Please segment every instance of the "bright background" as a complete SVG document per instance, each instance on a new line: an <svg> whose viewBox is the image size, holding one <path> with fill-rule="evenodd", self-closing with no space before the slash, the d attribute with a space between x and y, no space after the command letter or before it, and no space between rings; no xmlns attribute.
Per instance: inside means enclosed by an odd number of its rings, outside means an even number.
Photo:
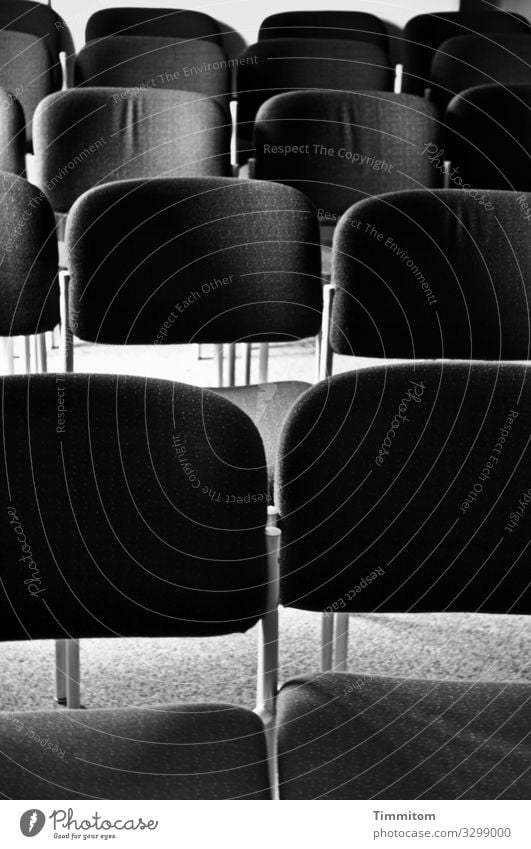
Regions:
<svg viewBox="0 0 531 849"><path fill-rule="evenodd" d="M260 23L269 14L292 10L319 10L326 8L337 10L357 10L370 12L390 22L403 26L408 19L419 13L455 10L459 9L459 0L422 0L406 2L399 0L351 0L291 0L217 0L197 0L193 3L165 2L161 0L127 0L123 2L112 0L54 0L53 7L64 17L73 33L77 46L84 44L84 30L86 22L95 11L112 6L145 7L159 8L163 7L190 8L207 13L240 32L249 43L256 41Z"/></svg>

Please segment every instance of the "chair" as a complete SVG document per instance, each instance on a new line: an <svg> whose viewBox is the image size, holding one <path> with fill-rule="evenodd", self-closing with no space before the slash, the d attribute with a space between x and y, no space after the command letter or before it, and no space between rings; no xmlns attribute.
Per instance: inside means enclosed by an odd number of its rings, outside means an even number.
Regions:
<svg viewBox="0 0 531 849"><path fill-rule="evenodd" d="M378 45L384 52L389 52L389 38L385 23L375 15L358 11L289 11L270 15L264 19L260 27L258 41L274 38L323 38L327 39L336 38L343 40L364 41Z"/></svg>
<svg viewBox="0 0 531 849"><path fill-rule="evenodd" d="M13 712L4 717L0 713L0 789L5 799L55 799L62 796L70 799L185 799L208 800L213 799L266 800L271 798L263 725L259 717L250 710L226 704L213 703L194 705L166 705L142 708L96 709L83 711L82 723L76 711Z"/></svg>
<svg viewBox="0 0 531 849"><path fill-rule="evenodd" d="M197 92L206 96L218 96L227 109L231 93L231 69L233 65L218 45L209 41L195 41L175 42L172 38L156 36L114 36L90 42L78 53L75 63L75 77L77 86L114 86L131 88L135 93L139 89L177 89L183 91Z"/></svg>
<svg viewBox="0 0 531 849"><path fill-rule="evenodd" d="M207 636L244 632L261 622L257 710L267 724L269 690L274 686L276 631L276 528L266 529L266 503L245 498L265 491L264 451L257 429L237 407L209 391L168 381L129 377L57 374L44 376L3 378L2 388L2 465L0 484L7 509L1 531L4 554L0 602L2 640L122 637ZM157 708L8 714L0 719L1 751L0 790L4 796L55 798L59 795L113 798L270 798L263 721L248 711L226 705L164 706L164 693ZM69 705L79 706L78 673L74 654L69 655ZM209 498L185 470L184 457L191 461L202 482L223 495L219 500ZM59 396L68 408L61 417L58 412ZM33 731L41 740L20 733L20 727ZM49 741L64 753L50 751ZM231 504L227 494L242 500Z"/></svg>
<svg viewBox="0 0 531 849"><path fill-rule="evenodd" d="M433 60L431 69L432 85L431 98L444 110L454 96L469 88L487 84L497 83L510 84L531 82L531 33L524 35L506 35L502 33L493 36L486 45L485 39L477 36L465 36L451 39L441 44Z"/></svg>
<svg viewBox="0 0 531 849"><path fill-rule="evenodd" d="M54 82L54 90L60 90L64 84L69 84L70 61L75 51L72 35L65 21L50 5L30 0L3 0L0 9L0 29L25 33L39 39L46 47L52 59Z"/></svg>
<svg viewBox="0 0 531 849"><path fill-rule="evenodd" d="M284 92L298 90L314 90L328 92L352 92L362 90L392 91L395 71L390 66L388 54L380 46L364 41L356 42L338 39L308 38L271 38L250 46L240 58L238 70L238 122L240 137L240 152L244 155L249 153L253 124L259 108L268 98Z"/></svg>
<svg viewBox="0 0 531 849"><path fill-rule="evenodd" d="M36 180L48 197L56 213L66 213L78 197L95 185L134 177L146 180L161 176L202 174L207 175L230 174L230 119L218 102L195 94L170 90L133 90L109 87L76 89L52 95L40 104L35 117L35 170Z"/></svg>
<svg viewBox="0 0 531 849"><path fill-rule="evenodd" d="M531 190L531 179L529 173L529 158L531 150L531 83L512 85L487 85L465 90L451 101L446 112L446 156L458 170L459 175L463 182L475 188L527 191Z"/></svg>
<svg viewBox="0 0 531 849"><path fill-rule="evenodd" d="M91 41L109 36L160 36L171 39L208 40L222 46L221 34L219 24L215 19L204 13L190 10L155 8L141 8L126 7L102 9L92 14L87 23L85 37L87 43Z"/></svg>
<svg viewBox="0 0 531 849"><path fill-rule="evenodd" d="M27 150L31 152L33 114L39 102L57 88L54 76L54 66L53 59L44 41L28 34L4 29L0 31L0 86L18 100L23 108L26 127Z"/></svg>
<svg viewBox="0 0 531 849"><path fill-rule="evenodd" d="M315 212L309 200L293 189L271 183L230 178L193 178L117 181L94 189L80 198L70 212L66 234L69 275L64 275L64 285L71 290L71 311L76 336L86 341L110 344L235 344L239 342L287 342L315 336L320 331L322 300L319 235ZM67 345L65 369L72 368L72 346ZM266 364L261 363L260 383L266 380ZM230 374L229 385L235 384L235 374Z"/></svg>
<svg viewBox="0 0 531 849"><path fill-rule="evenodd" d="M515 682L438 681L346 673L348 614L368 612L458 612L530 614L527 555L530 539L529 484L531 392L530 365L513 363L447 362L388 365L338 375L313 387L300 399L285 423L279 455L278 498L282 536L280 568L282 605L324 613L329 619L338 611L334 673L296 677L281 688L277 701L280 799L525 799L529 793L528 709L531 687ZM519 523L510 519L518 509Z"/></svg>
<svg viewBox="0 0 531 849"><path fill-rule="evenodd" d="M498 38L497 33L530 34L529 24L525 18L512 12L496 11L474 12L455 11L424 14L413 17L405 26L403 34L403 91L423 96L425 88L431 88L432 84L430 69L435 53L445 41L453 37L472 35L479 37L483 49L488 49L493 38Z"/></svg>
<svg viewBox="0 0 531 849"><path fill-rule="evenodd" d="M333 244L332 283L325 291L325 317L323 321L323 355L321 377L331 374L334 354L383 358L438 358L503 360L528 360L531 340L528 305L531 294L531 255L526 222L521 213L516 192L454 190L396 192L359 202L344 215L337 228Z"/></svg>
<svg viewBox="0 0 531 849"><path fill-rule="evenodd" d="M318 208L323 245L330 246L335 223L352 204L369 196L383 192L423 187L434 188L443 186L443 176L423 152L430 141L438 150L440 146L440 121L436 108L425 100L415 96L372 91L352 93L350 92L287 92L270 99L261 106L255 121L254 142L256 153L254 173L257 178L274 180L294 187L305 193Z"/></svg>
<svg viewBox="0 0 531 849"><path fill-rule="evenodd" d="M282 687L278 699L280 800L302 799L395 800L523 800L529 797L529 780L526 774L530 753L528 741L529 684L514 682L437 681L348 673L328 673L322 676L296 676ZM398 823L374 822L376 836L382 836Z"/></svg>
<svg viewBox="0 0 531 849"><path fill-rule="evenodd" d="M267 384L267 347L261 344L258 385L251 385L251 357L246 357L244 386L236 386L234 346L239 342L289 342L317 335L321 324L322 290L317 220L310 202L297 191L280 185L227 178L192 178L114 183L93 190L79 199L68 216L67 235L68 272L63 273L64 368L69 372L74 366L73 336L91 342L121 345L212 344L216 345L219 387L223 387L223 344L229 344L229 371L222 394L240 407L257 425L265 445L268 476L268 504L272 504L277 445L282 424L294 401L309 387L305 382L285 380Z"/></svg>
<svg viewBox="0 0 531 849"><path fill-rule="evenodd" d="M1 261L0 266L0 334L4 350L4 371L11 375L14 371L13 341L17 337L24 337L24 369L29 372L31 368L30 338L35 337L35 363L37 371L46 371L46 353L43 334L54 329L59 324L59 296L57 247L54 216L47 200L36 187L22 178L13 174L0 171L0 197L1 201L0 230Z"/></svg>
<svg viewBox="0 0 531 849"><path fill-rule="evenodd" d="M24 115L21 105L14 95L0 88L0 170L24 176L25 172L25 154L26 148Z"/></svg>

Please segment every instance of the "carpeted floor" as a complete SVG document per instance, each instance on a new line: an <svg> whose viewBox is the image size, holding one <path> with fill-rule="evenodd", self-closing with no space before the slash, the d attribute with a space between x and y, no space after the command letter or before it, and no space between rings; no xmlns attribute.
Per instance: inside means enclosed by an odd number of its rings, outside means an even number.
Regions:
<svg viewBox="0 0 531 849"><path fill-rule="evenodd" d="M350 671L411 677L531 681L531 624L528 617L449 614L441 615L369 615L352 616L350 627L349 666ZM256 628L247 635L195 640L86 640L81 642L82 696L85 707L145 705L183 701L217 700L252 706L254 699ZM9 643L0 646L2 678L0 710L47 709L53 697L54 665L54 644L40 641L27 644ZM282 681L295 674L319 670L320 616L284 609L281 616L281 635Z"/></svg>

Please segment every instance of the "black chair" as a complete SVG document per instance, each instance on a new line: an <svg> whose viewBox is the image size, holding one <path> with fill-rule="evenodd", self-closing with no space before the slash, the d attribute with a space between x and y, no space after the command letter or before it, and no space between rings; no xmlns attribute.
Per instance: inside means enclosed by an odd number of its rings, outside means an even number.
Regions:
<svg viewBox="0 0 531 849"><path fill-rule="evenodd" d="M322 373L323 377L331 373L333 355L418 359L435 358L503 360L526 360L530 358L531 333L529 315L531 276L531 245L528 238L528 223L522 215L517 192L446 190L396 192L359 202L342 217L335 234L332 264L332 285L326 289Z"/></svg>
<svg viewBox="0 0 531 849"><path fill-rule="evenodd" d="M531 151L531 83L513 85L486 85L466 90L452 100L449 105L445 116L446 134L445 148L447 157L458 170L461 180L472 187L493 189L531 191L530 155ZM529 211L523 208L521 213L525 214Z"/></svg>
<svg viewBox="0 0 531 849"><path fill-rule="evenodd" d="M135 94L138 90L157 89L174 89L199 93L205 96L217 96L228 110L232 90L231 79L232 65L218 45L209 41L193 41L177 42L171 38L158 36L129 36L113 36L90 42L77 54L75 62L75 78L77 86L102 86L129 87Z"/></svg>
<svg viewBox="0 0 531 849"><path fill-rule="evenodd" d="M62 374L2 379L2 467L0 485L6 507L1 533L3 553L0 638L4 640L115 637L212 636L246 631L260 621L262 627L257 712L207 702L196 705L164 705L164 693L160 692L160 706L143 709L14 713L0 716L0 792L7 798L94 798L271 798L264 726L270 716L267 693L274 692L276 629L276 529L266 527L264 449L253 423L233 404L208 391L167 381L130 377ZM76 707L76 652L69 654L68 690ZM194 477L185 471L184 457L194 465ZM223 495L210 499L203 485ZM67 412L58 412L60 398Z"/></svg>
<svg viewBox="0 0 531 849"><path fill-rule="evenodd" d="M467 89L482 85L497 83L507 84L522 83L531 83L531 33L520 35L506 35L502 34L493 34L490 40L477 36L464 36L451 39L441 44L433 60L431 69L432 85L431 96L441 109L445 109L453 97Z"/></svg>
<svg viewBox="0 0 531 849"><path fill-rule="evenodd" d="M46 371L46 353L43 334L54 329L59 324L58 255L54 216L49 204L39 189L24 179L11 173L0 171L0 198L1 202L0 225L0 334L4 349L4 371L8 374L14 373L13 340L19 336L25 337L24 367L26 371L31 371L30 337L35 337L36 370Z"/></svg>
<svg viewBox="0 0 531 849"><path fill-rule="evenodd" d="M25 33L34 37L45 45L52 59L54 82L54 89L59 90L65 84L69 84L70 78L71 60L75 51L72 35L65 21L50 5L30 0L4 0L0 6L0 29Z"/></svg>
<svg viewBox="0 0 531 849"><path fill-rule="evenodd" d="M230 117L218 101L193 93L170 90L144 90L104 87L75 89L51 95L40 104L35 117L35 170L36 180L48 197L56 213L66 213L77 198L93 186L108 182L133 178L151 179L155 177L182 175L230 175Z"/></svg>
<svg viewBox="0 0 531 849"><path fill-rule="evenodd" d="M67 248L76 336L84 340L109 344L219 344L243 342L283 342L315 336L320 331L322 298L318 225L312 205L301 193L287 187L260 181L199 177L117 182L96 188L79 199L70 214L67 226ZM70 369L72 349L65 366Z"/></svg>
<svg viewBox="0 0 531 849"><path fill-rule="evenodd" d="M208 800L213 799L262 800L272 799L263 726L259 717L250 710L228 704L204 703L191 705L175 704L141 708L83 710L82 723L76 711L12 712L0 718L0 791L5 799L124 799Z"/></svg>
<svg viewBox="0 0 531 849"><path fill-rule="evenodd" d="M254 144L256 155L254 173L257 178L275 180L297 188L308 196L318 209L323 245L330 246L335 223L352 204L362 199L384 192L424 187L435 188L443 186L442 174L423 152L429 142L439 150L441 137L439 116L436 108L424 99L411 95L369 91L355 93L333 92L296 92L279 95L266 101L260 109L255 121Z"/></svg>
<svg viewBox="0 0 531 849"><path fill-rule="evenodd" d="M278 13L270 15L263 20L260 26L258 41L274 38L323 38L327 39L336 38L343 40L364 41L375 44L388 53L389 49L389 42L388 33L384 21L374 15L365 12L355 11L342 11L325 10L321 11L291 11Z"/></svg>
<svg viewBox="0 0 531 849"><path fill-rule="evenodd" d="M26 149L25 126L23 110L15 95L0 88L0 170L10 172L21 176L25 176L25 155Z"/></svg>
<svg viewBox="0 0 531 849"><path fill-rule="evenodd" d="M241 156L249 155L254 121L259 108L268 98L287 91L308 90L331 92L353 92L361 90L393 91L394 71L391 67L387 52L377 45L364 41L357 42L338 39L308 38L275 38L262 41L248 47L240 59L237 77L239 143Z"/></svg>
<svg viewBox="0 0 531 849"><path fill-rule="evenodd" d="M425 89L432 86L430 69L435 54L444 41L459 36L478 35L484 50L489 48L492 38L497 38L494 34L503 33L530 34L530 28L526 19L512 12L497 11L475 12L454 11L425 14L415 16L406 24L403 34L403 91L423 95Z"/></svg>
<svg viewBox="0 0 531 849"><path fill-rule="evenodd" d="M118 7L99 10L90 16L86 26L85 39L87 43L91 41L109 36L160 36L174 40L194 39L210 40L222 47L221 33L219 23L212 17L201 12L182 9Z"/></svg>
<svg viewBox="0 0 531 849"><path fill-rule="evenodd" d="M281 604L295 608L341 615L343 651L334 673L294 678L281 688L277 701L280 799L524 799L529 796L529 683L407 679L345 672L348 613L465 612L528 615L531 611L527 557L531 536L528 469L530 460L531 370L527 364L447 362L374 366L337 376L314 386L299 401L287 420L281 441L278 476L281 539ZM518 509L520 523L510 519Z"/></svg>
<svg viewBox="0 0 531 849"><path fill-rule="evenodd" d="M308 387L305 383L287 380L268 385L265 343L299 340L318 335L321 326L322 292L318 223L311 203L297 191L277 184L226 178L175 179L113 183L99 187L81 197L72 209L67 222L67 272L63 276L65 303L71 310L65 317L65 370L73 369L72 335L86 341L118 345L214 344L218 351L218 384L223 385L222 345L231 345L229 386L222 391L254 420L265 442L271 503L277 443L283 420L295 399ZM236 387L234 347L238 342L262 343L259 384ZM251 376L249 359L244 382L249 384Z"/></svg>
<svg viewBox="0 0 531 849"><path fill-rule="evenodd" d="M54 62L44 40L28 34L4 29L0 31L0 86L18 100L23 108L26 131L27 151L32 151L32 124L34 112L39 102L58 88L54 74Z"/></svg>

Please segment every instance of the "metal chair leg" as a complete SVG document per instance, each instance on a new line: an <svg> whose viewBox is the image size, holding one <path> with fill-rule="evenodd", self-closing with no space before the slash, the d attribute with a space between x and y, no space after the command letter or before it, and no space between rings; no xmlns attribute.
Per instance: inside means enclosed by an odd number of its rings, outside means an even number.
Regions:
<svg viewBox="0 0 531 849"><path fill-rule="evenodd" d="M66 645L67 641L63 640L56 640L55 645L55 661L56 667L55 674L56 688L55 701L59 707L66 707L66 680L67 676L66 663Z"/></svg>
<svg viewBox="0 0 531 849"><path fill-rule="evenodd" d="M24 336L24 370L26 374L31 374L31 340L29 336Z"/></svg>
<svg viewBox="0 0 531 849"><path fill-rule="evenodd" d="M327 672L332 669L333 661L333 617L331 613L322 613L321 640L321 672Z"/></svg>
<svg viewBox="0 0 531 849"><path fill-rule="evenodd" d="M34 336L35 352L35 359L36 371L42 374L47 373L47 355L45 333Z"/></svg>
<svg viewBox="0 0 531 849"><path fill-rule="evenodd" d="M252 344L247 343L244 347L244 385L250 385L251 381L251 375L252 353Z"/></svg>
<svg viewBox="0 0 531 849"><path fill-rule="evenodd" d="M223 344L215 344L215 358L217 366L218 374L218 386L222 388L224 383L223 376L223 365L224 361Z"/></svg>
<svg viewBox="0 0 531 849"><path fill-rule="evenodd" d="M79 642L76 640L68 640L66 643L66 700L67 708L72 709L78 709L81 707L80 698L80 659Z"/></svg>
<svg viewBox="0 0 531 849"><path fill-rule="evenodd" d="M228 347L228 384L230 387L234 387L236 383L236 343L231 343Z"/></svg>
<svg viewBox="0 0 531 849"><path fill-rule="evenodd" d="M259 348L259 383L266 383L268 379L269 349L268 343L260 343Z"/></svg>
<svg viewBox="0 0 531 849"><path fill-rule="evenodd" d="M334 671L341 672L347 672L348 641L349 621L349 614L345 613L334 614L334 662Z"/></svg>

